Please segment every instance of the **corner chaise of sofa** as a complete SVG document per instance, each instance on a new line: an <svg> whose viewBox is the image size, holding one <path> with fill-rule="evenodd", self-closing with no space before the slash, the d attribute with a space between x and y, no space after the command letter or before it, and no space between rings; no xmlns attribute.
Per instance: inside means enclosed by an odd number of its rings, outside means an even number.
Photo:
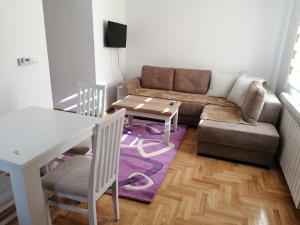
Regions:
<svg viewBox="0 0 300 225"><path fill-rule="evenodd" d="M268 167L272 165L273 159L277 152L279 140L279 135L276 127L278 122L281 109L281 104L277 97L272 92L268 91L262 113L256 125L255 126L244 124L231 123L205 120L200 120L198 127L198 132L197 136L198 140L198 154L201 155L217 157L234 160L245 162Z"/></svg>

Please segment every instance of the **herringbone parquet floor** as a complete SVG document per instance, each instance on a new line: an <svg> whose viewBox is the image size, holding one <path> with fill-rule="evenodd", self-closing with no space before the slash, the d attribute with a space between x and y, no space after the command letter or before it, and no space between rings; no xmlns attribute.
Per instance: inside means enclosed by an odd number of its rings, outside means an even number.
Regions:
<svg viewBox="0 0 300 225"><path fill-rule="evenodd" d="M195 137L196 133L196 129L189 129L169 171L152 204L145 204L129 200L121 199L121 219L118 223L113 220L112 204L110 196L103 196L98 202L98 214L99 224L154 225L165 225L169 224L178 225L296 225L300 224L300 213L295 208L280 168L276 165L271 169L265 169L214 159L202 157L196 155L196 141ZM88 220L86 216L52 208L53 225L88 225ZM13 222L14 225L18 223Z"/></svg>

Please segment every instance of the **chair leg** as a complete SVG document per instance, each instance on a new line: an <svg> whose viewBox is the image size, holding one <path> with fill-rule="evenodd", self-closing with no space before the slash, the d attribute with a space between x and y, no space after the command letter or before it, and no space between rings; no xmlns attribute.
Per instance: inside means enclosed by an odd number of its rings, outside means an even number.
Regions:
<svg viewBox="0 0 300 225"><path fill-rule="evenodd" d="M48 225L52 225L52 222L50 209L49 205L46 205L46 209L47 223Z"/></svg>
<svg viewBox="0 0 300 225"><path fill-rule="evenodd" d="M93 200L88 202L88 207L89 221L89 225L97 225L97 216L96 201Z"/></svg>
<svg viewBox="0 0 300 225"><path fill-rule="evenodd" d="M115 217L116 220L118 221L120 218L119 201L119 191L118 178L112 185L112 191L113 205Z"/></svg>

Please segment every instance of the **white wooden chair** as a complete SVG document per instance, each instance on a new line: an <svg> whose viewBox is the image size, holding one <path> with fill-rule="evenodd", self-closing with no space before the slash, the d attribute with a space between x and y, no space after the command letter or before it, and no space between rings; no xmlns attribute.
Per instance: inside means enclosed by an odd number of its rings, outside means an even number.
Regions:
<svg viewBox="0 0 300 225"><path fill-rule="evenodd" d="M7 209L14 204L13 197L13 195L11 187L10 178L6 176L2 176L1 174L0 179L0 213L4 212ZM0 220L0 225L5 225L7 224L15 218L16 218L16 214L15 212L4 218L5 219Z"/></svg>
<svg viewBox="0 0 300 225"><path fill-rule="evenodd" d="M95 85L79 83L78 86L78 95L77 112L78 114L91 116L103 118L105 109L105 103L106 89L105 85ZM84 155L92 148L91 139L88 139L74 147L67 152L69 154L75 154Z"/></svg>
<svg viewBox="0 0 300 225"><path fill-rule="evenodd" d="M97 225L96 206L96 201L106 192L109 187L112 187L112 193L115 219L119 220L118 180L119 168L120 146L125 114L125 109L123 109L106 118L101 120L100 120L95 129L95 134L93 140L93 152L92 159L81 155L77 155L66 161L61 163L54 169L43 177L43 185L46 195L51 194L78 201L87 203L88 209L81 208L56 202L48 199L47 202L49 212L49 205L66 209L71 211L90 215L89 216L89 225ZM52 224L50 220L48 224Z"/></svg>
<svg viewBox="0 0 300 225"><path fill-rule="evenodd" d="M80 83L78 85L78 98L77 113L85 115L93 116L103 118L104 114L105 100L105 92L106 90L105 85L91 85Z"/></svg>

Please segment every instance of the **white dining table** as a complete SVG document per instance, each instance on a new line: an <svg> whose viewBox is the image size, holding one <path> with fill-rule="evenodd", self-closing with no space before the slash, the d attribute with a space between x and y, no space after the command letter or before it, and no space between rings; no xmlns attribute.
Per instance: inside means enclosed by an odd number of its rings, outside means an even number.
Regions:
<svg viewBox="0 0 300 225"><path fill-rule="evenodd" d="M68 150L82 141L86 140L94 134L95 125L99 119L86 116L36 107L30 107L0 117L0 170L10 173L11 180L15 204L17 209L18 221L20 225L48 225L50 221L47 221L46 208L42 186L40 169Z"/></svg>

